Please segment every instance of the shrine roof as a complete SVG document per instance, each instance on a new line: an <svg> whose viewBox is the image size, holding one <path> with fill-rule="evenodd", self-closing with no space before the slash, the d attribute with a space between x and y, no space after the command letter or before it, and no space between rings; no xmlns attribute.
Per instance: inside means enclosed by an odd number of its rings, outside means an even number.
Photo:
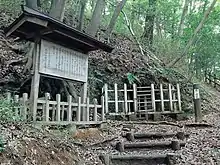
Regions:
<svg viewBox="0 0 220 165"><path fill-rule="evenodd" d="M8 27L5 30L6 37L11 36L19 37L22 39L30 41L34 41L38 37L75 50L83 53L87 53L90 51L101 49L106 52L110 52L114 49L112 47L106 44L95 39L89 35L82 32L72 27L65 24L60 21L42 13L36 10L31 9L25 6L22 6L22 14Z"/></svg>

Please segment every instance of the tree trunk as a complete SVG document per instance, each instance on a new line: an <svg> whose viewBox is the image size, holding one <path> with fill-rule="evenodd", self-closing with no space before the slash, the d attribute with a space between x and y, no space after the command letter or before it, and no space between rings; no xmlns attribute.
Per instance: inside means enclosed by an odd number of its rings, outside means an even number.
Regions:
<svg viewBox="0 0 220 165"><path fill-rule="evenodd" d="M92 17L91 21L87 29L87 33L91 35L91 36L95 36L96 33L100 24L102 16L102 13L105 6L105 0L97 0L97 1Z"/></svg>
<svg viewBox="0 0 220 165"><path fill-rule="evenodd" d="M80 0L76 0L76 2L75 0L72 6L72 23L71 23L73 27L78 27L79 25L79 20L80 6Z"/></svg>
<svg viewBox="0 0 220 165"><path fill-rule="evenodd" d="M212 4L211 5L206 12L205 12L203 17L201 21L195 30L192 36L188 42L188 43L185 48L181 55L170 64L169 66L172 67L187 54L191 46L192 46L196 39L197 35L202 28L209 15L214 7L217 1L218 0L213 0Z"/></svg>
<svg viewBox="0 0 220 165"><path fill-rule="evenodd" d="M38 8L38 0L25 0L26 4L26 6L32 9L33 9L37 10Z"/></svg>
<svg viewBox="0 0 220 165"><path fill-rule="evenodd" d="M49 14L50 16L61 21L63 21L65 8L65 0L52 0L52 2Z"/></svg>
<svg viewBox="0 0 220 165"><path fill-rule="evenodd" d="M108 39L111 34L116 23L118 17L125 4L127 0L122 0L120 1L119 1L116 7L113 15L106 31L106 33L105 38Z"/></svg>
<svg viewBox="0 0 220 165"><path fill-rule="evenodd" d="M146 15L145 22L145 27L143 36L146 41L147 41L148 45L152 45L153 43L153 37L154 23L156 8L156 0L149 0L149 7L148 11Z"/></svg>
<svg viewBox="0 0 220 165"><path fill-rule="evenodd" d="M80 9L79 20L78 18L79 23L77 27L77 29L81 31L83 27L84 17L85 10L87 2L87 0L82 0L80 4L81 5Z"/></svg>
<svg viewBox="0 0 220 165"><path fill-rule="evenodd" d="M178 36L182 36L184 27L184 21L187 14L189 4L189 0L185 0L185 2L182 13L180 22L178 30Z"/></svg>

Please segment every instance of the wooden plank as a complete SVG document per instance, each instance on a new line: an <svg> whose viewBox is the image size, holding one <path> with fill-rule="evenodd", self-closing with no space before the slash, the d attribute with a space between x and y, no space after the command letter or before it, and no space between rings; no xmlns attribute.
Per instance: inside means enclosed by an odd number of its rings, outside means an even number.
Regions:
<svg viewBox="0 0 220 165"><path fill-rule="evenodd" d="M86 121L89 121L89 115L90 117L89 109L90 111L89 102L89 98L87 98L86 104L87 102L86 111Z"/></svg>
<svg viewBox="0 0 220 165"><path fill-rule="evenodd" d="M10 36L13 32L19 28L27 19L25 16L24 18L23 18L16 24L6 33L6 37Z"/></svg>
<svg viewBox="0 0 220 165"><path fill-rule="evenodd" d="M47 122L43 121L39 121L32 123L34 124L49 125L67 125L71 124L80 125L99 125L105 122L101 121L96 121L98 122L92 121L78 121L80 122L74 121L63 121L59 122L55 121L51 121Z"/></svg>
<svg viewBox="0 0 220 165"><path fill-rule="evenodd" d="M181 85L177 84L177 94L178 106L178 110L181 111L182 111L181 103L181 99L180 86Z"/></svg>
<svg viewBox="0 0 220 165"><path fill-rule="evenodd" d="M172 95L172 100L173 104L174 112L177 111L177 102L175 101L176 99L176 92L173 92ZM172 84L172 91L174 91L174 86Z"/></svg>
<svg viewBox="0 0 220 165"><path fill-rule="evenodd" d="M169 93L169 106L170 104L169 108L170 106L170 111L173 111L173 107L172 96L172 87L170 83L168 87Z"/></svg>
<svg viewBox="0 0 220 165"><path fill-rule="evenodd" d="M70 94L68 97L68 102L67 115L67 121L72 121L72 97Z"/></svg>
<svg viewBox="0 0 220 165"><path fill-rule="evenodd" d="M49 93L45 93L45 98L46 102L45 107L44 117L44 121L48 122L49 120L49 104L50 94Z"/></svg>
<svg viewBox="0 0 220 165"><path fill-rule="evenodd" d="M54 105L52 105L52 121L55 121L56 117L56 106Z"/></svg>
<svg viewBox="0 0 220 165"><path fill-rule="evenodd" d="M94 110L93 117L93 121L98 121L97 107L97 99L94 99Z"/></svg>
<svg viewBox="0 0 220 165"><path fill-rule="evenodd" d="M60 121L60 110L61 112L60 104L61 98L60 94L57 94L56 97L57 106L56 107L56 121L60 122L58 121Z"/></svg>
<svg viewBox="0 0 220 165"><path fill-rule="evenodd" d="M8 92L6 94L6 99L7 101L11 101L11 94L12 93Z"/></svg>
<svg viewBox="0 0 220 165"><path fill-rule="evenodd" d="M61 113L62 111L61 117L61 121L64 121L64 117L65 109L65 105L61 105Z"/></svg>
<svg viewBox="0 0 220 165"><path fill-rule="evenodd" d="M27 110L28 106L27 108L28 94L27 93L23 93L22 102L21 114L20 114L23 120L26 121L27 119Z"/></svg>
<svg viewBox="0 0 220 165"><path fill-rule="evenodd" d="M78 106L76 114L76 119L77 121L81 121L81 97L78 97Z"/></svg>
<svg viewBox="0 0 220 165"><path fill-rule="evenodd" d="M37 39L36 40L34 45L34 49L33 66L34 74L32 78L31 87L31 92L30 99L32 104L31 109L33 116L33 121L36 121L37 109L37 104L39 88L40 79L39 68L39 64L40 50L41 48L39 42L41 40Z"/></svg>
<svg viewBox="0 0 220 165"><path fill-rule="evenodd" d="M127 84L124 84L124 100L125 114L129 113L128 112L128 108L127 95Z"/></svg>
<svg viewBox="0 0 220 165"><path fill-rule="evenodd" d="M104 96L101 96L101 107L102 105L101 112L101 121L104 121L105 119L105 103Z"/></svg>
<svg viewBox="0 0 220 165"><path fill-rule="evenodd" d="M152 108L155 112L156 110L155 97L155 91L154 84L151 84L151 96L152 104Z"/></svg>
<svg viewBox="0 0 220 165"><path fill-rule="evenodd" d="M163 113L164 109L164 97L163 88L163 84L160 84L160 91L161 105L161 110Z"/></svg>
<svg viewBox="0 0 220 165"><path fill-rule="evenodd" d="M115 112L118 113L118 90L116 82L114 85L115 99Z"/></svg>
<svg viewBox="0 0 220 165"><path fill-rule="evenodd" d="M105 113L108 114L108 85L106 84L105 83L104 88L105 96L104 94L105 97Z"/></svg>
<svg viewBox="0 0 220 165"><path fill-rule="evenodd" d="M137 112L138 110L138 108L137 105L138 107L137 102L137 85L135 84L133 84L133 96L134 108L134 112Z"/></svg>
<svg viewBox="0 0 220 165"><path fill-rule="evenodd" d="M57 101L49 101L49 104L52 105L57 105ZM60 102L61 107L63 105L67 106L70 104L67 102ZM37 103L41 104L45 104L45 100L40 100L38 99ZM72 107L78 107L78 103L72 103L74 102L71 103ZM84 105L82 102L81 106L84 107L86 107L87 106L86 102ZM90 108L94 107L94 105L90 104L89 106ZM97 105L97 108L101 108L101 105ZM128 100L128 102L131 101L129 102L133 102L133 100ZM114 102L113 100L112 102ZM122 102L124 102L123 100Z"/></svg>
<svg viewBox="0 0 220 165"><path fill-rule="evenodd" d="M15 95L14 98L15 107L14 108L15 115L18 117L19 113L19 95Z"/></svg>
<svg viewBox="0 0 220 165"><path fill-rule="evenodd" d="M87 89L88 83L87 82L83 84L82 89L81 98L82 104L86 104L87 92L88 92ZM82 107L81 115L82 121L85 121L86 119L86 112L85 107L81 105Z"/></svg>

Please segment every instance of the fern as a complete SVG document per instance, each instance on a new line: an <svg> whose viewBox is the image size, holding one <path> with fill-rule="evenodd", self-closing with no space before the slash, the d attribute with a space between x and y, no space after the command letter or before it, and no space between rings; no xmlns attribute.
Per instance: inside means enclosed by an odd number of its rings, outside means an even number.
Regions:
<svg viewBox="0 0 220 165"><path fill-rule="evenodd" d="M134 84L136 82L140 83L140 81L135 75L131 73L127 73L127 77L129 84Z"/></svg>

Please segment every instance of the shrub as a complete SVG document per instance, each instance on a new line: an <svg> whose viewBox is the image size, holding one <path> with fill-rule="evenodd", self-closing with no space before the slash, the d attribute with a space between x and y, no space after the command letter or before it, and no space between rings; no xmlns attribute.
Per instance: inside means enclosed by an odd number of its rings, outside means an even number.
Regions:
<svg viewBox="0 0 220 165"><path fill-rule="evenodd" d="M17 115L16 109L19 109L20 107L19 105L12 100L8 100L4 98L0 98L0 121L4 121L2 122L9 121L11 122L16 121L20 121L21 119L18 114Z"/></svg>

